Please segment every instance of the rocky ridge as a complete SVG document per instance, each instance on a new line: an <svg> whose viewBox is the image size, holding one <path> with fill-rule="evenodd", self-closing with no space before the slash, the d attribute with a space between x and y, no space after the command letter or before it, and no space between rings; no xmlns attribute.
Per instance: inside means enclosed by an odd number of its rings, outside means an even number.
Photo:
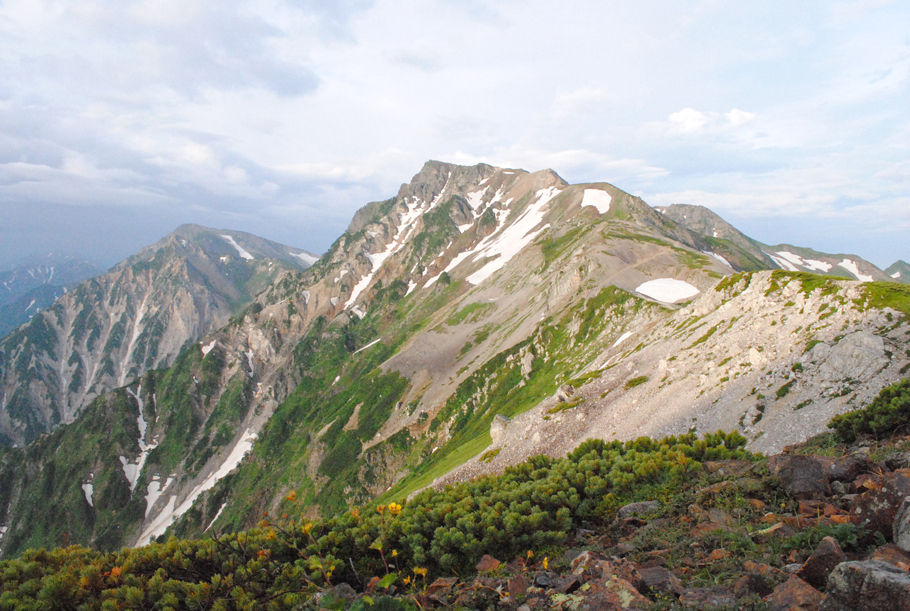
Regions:
<svg viewBox="0 0 910 611"><path fill-rule="evenodd" d="M282 271L307 267L298 254L312 261L312 255L237 232L214 231L195 226L184 226L157 244L147 248L104 274L80 284L22 327L0 341L0 442L20 444L73 419L97 396L136 378L146 371L168 365L185 345L207 332L226 324L229 317L267 286Z"/></svg>
<svg viewBox="0 0 910 611"><path fill-rule="evenodd" d="M167 371L148 373L124 390L101 398L91 413L125 423L105 454L69 461L66 477L43 483L69 502L86 525L79 540L98 542L100 522L118 523L119 532L103 544L143 543L168 531L196 537L211 531L248 528L264 514L276 513L287 494L298 494L309 515L328 515L380 496L400 498L467 462L500 468L510 455L503 438L539 447L561 434L576 443L589 436L626 438L650 432L702 430L727 419L750 434L752 444L788 443L770 433L773 418L812 413L804 433L849 404L850 393L797 407L811 391L824 387L822 351L869 345L869 393L903 368L906 314L871 298L865 307L866 286L837 280L806 293L804 277L779 273L737 276L713 290L737 265L711 249L705 237L607 183L568 185L556 173L430 162L392 199L367 205L325 255L305 272L283 272L241 315L182 351ZM29 528L23 516L39 521L33 500L40 483L17 474L42 471L52 450L44 443L25 458L6 458L9 496L1 519L10 549L21 549ZM762 391L788 385L780 401L759 411ZM89 502L83 487L103 480L111 491ZM54 444L78 444L77 428L63 427ZM811 341L819 354L803 364L798 357ZM759 356L754 363L732 357L752 347ZM670 419L655 417L667 400L675 407ZM791 330L795 340L775 339L779 328ZM851 385L854 404L865 396L859 385ZM696 407L674 403L676 390ZM837 338L840 324L852 339Z"/></svg>

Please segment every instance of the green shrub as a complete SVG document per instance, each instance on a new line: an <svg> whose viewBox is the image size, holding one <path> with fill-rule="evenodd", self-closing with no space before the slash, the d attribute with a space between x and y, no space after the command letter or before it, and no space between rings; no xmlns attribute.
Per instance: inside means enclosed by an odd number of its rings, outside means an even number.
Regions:
<svg viewBox="0 0 910 611"><path fill-rule="evenodd" d="M641 376L634 377L628 380L625 384L625 389L630 389L647 382L649 376Z"/></svg>
<svg viewBox="0 0 910 611"><path fill-rule="evenodd" d="M850 443L865 434L878 438L910 429L910 377L882 390L876 398L865 408L835 416L828 425L842 441Z"/></svg>

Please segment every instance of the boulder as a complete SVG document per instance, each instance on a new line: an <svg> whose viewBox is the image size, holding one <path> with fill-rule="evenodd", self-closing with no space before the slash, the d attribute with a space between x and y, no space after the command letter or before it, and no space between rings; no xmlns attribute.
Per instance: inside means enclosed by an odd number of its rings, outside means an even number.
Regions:
<svg viewBox="0 0 910 611"><path fill-rule="evenodd" d="M869 533L863 542L868 543L874 540L875 532L881 533L887 540L894 536L894 523L898 512L906 497L910 495L910 473L906 470L900 470L872 480L868 479L863 483L863 487L867 490L853 499L851 503L851 520L858 525L865 525Z"/></svg>
<svg viewBox="0 0 910 611"><path fill-rule="evenodd" d="M642 590L646 594L652 594L665 593L677 595L681 592L682 588L680 579L673 573L667 569L662 567L652 567L650 568L643 568L639 570L641 578Z"/></svg>
<svg viewBox="0 0 910 611"><path fill-rule="evenodd" d="M806 582L793 574L786 582L781 584L769 595L764 600L768 604L768 610L777 611L804 610L808 611L818 609L825 596Z"/></svg>
<svg viewBox="0 0 910 611"><path fill-rule="evenodd" d="M910 611L910 574L888 563L874 560L844 562L836 566L829 576L826 589L827 595L820 608L827 611L852 611L860 608L866 611Z"/></svg>
<svg viewBox="0 0 910 611"><path fill-rule="evenodd" d="M825 536L795 575L817 589L825 586L829 572L836 566L845 560L845 555L838 542L833 537Z"/></svg>
<svg viewBox="0 0 910 611"><path fill-rule="evenodd" d="M688 588L681 591L679 599L680 604L686 607L691 607L699 609L728 608L734 606L736 602L735 596L732 591L724 587L718 586L712 587L702 587Z"/></svg>
<svg viewBox="0 0 910 611"><path fill-rule="evenodd" d="M755 594L763 597L772 593L772 589L766 577L758 573L752 572L748 572L740 577L733 585L733 592L737 598L743 598Z"/></svg>
<svg viewBox="0 0 910 611"><path fill-rule="evenodd" d="M892 527L893 541L901 550L910 552L910 496L906 496L896 512Z"/></svg>
<svg viewBox="0 0 910 611"><path fill-rule="evenodd" d="M874 467L874 463L864 454L860 453L855 453L840 458L833 461L827 466L827 474L829 481L852 482L861 474L869 471Z"/></svg>
<svg viewBox="0 0 910 611"><path fill-rule="evenodd" d="M813 498L822 495L830 494L829 482L821 461L811 456L782 454L769 457L768 465L772 473L778 477L783 488L797 499Z"/></svg>
<svg viewBox="0 0 910 611"><path fill-rule="evenodd" d="M910 553L904 551L893 544L886 544L876 549L867 559L870 560L877 560L891 564L905 571L910 571Z"/></svg>
<svg viewBox="0 0 910 611"><path fill-rule="evenodd" d="M655 512L659 509L659 502L655 500L650 501L645 501L630 503L619 508L617 512L617 517L622 520L645 515Z"/></svg>
<svg viewBox="0 0 910 611"><path fill-rule="evenodd" d="M488 554L484 554L476 566L477 573L489 572L495 570L500 566L501 562Z"/></svg>

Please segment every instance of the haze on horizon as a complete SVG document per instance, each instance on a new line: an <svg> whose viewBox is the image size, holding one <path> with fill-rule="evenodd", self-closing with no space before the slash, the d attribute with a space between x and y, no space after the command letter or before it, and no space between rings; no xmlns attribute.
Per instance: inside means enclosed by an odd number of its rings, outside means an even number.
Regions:
<svg viewBox="0 0 910 611"><path fill-rule="evenodd" d="M187 222L245 231L320 253L344 230L353 212L368 201L391 197L428 159L558 171L569 182L608 181L656 206L679 202L706 205L755 239L858 254L883 268L899 258L910 259L910 36L910 4L882 1L784 3L693 2L497 2L434 0L429 2L278 0L269 2L0 0L0 264L52 250L80 253L108 266Z"/></svg>

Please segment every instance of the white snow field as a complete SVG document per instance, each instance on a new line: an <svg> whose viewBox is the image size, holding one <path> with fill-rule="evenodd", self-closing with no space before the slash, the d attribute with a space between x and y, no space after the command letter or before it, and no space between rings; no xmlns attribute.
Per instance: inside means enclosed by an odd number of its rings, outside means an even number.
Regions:
<svg viewBox="0 0 910 611"><path fill-rule="evenodd" d="M648 281L638 286L635 291L662 303L672 303L693 297L699 293L699 289L685 281L669 278L662 278Z"/></svg>

